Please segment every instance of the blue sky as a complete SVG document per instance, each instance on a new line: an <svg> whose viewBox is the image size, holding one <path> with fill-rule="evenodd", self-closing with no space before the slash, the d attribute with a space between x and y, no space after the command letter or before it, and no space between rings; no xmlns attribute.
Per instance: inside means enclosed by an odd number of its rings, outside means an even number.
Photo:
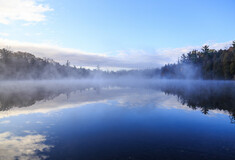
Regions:
<svg viewBox="0 0 235 160"><path fill-rule="evenodd" d="M229 44L235 38L234 33L235 23L234 19L235 13L235 0L58 0L0 0L0 9L2 14L0 14L0 38L3 42L0 45L7 45L12 48L21 49L28 51L34 51L37 56L49 56L61 62L63 58L72 58L75 65L90 66L95 66L99 63L104 66L109 67L138 68L139 63L141 68L156 67L152 58L156 58L156 66L160 66L167 62L167 56L177 59L183 52L193 48L198 48L202 45L207 43L215 47L223 47ZM94 61L87 63L73 57L78 54L82 60L81 55L98 56L93 59L101 58L99 61ZM44 48L52 46L53 54L49 51L46 53L39 52L40 48ZM102 62L102 56L108 61L117 61L115 66ZM129 58L140 60L134 62L129 62L125 60ZM30 45L37 46L39 49L30 50ZM61 47L64 54L62 57ZM175 55L170 56L170 52ZM173 58L168 61L173 62ZM136 63L131 65L127 63ZM172 52L178 51L177 54Z"/></svg>

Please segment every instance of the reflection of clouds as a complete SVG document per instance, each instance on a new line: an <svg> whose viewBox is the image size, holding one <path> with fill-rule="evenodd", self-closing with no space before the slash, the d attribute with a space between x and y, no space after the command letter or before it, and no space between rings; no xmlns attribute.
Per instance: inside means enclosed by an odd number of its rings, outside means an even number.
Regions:
<svg viewBox="0 0 235 160"><path fill-rule="evenodd" d="M6 121L0 121L0 124L7 124L11 122L8 120L4 120Z"/></svg>
<svg viewBox="0 0 235 160"><path fill-rule="evenodd" d="M188 105L182 105L175 96L171 95L167 95L164 93L160 91L149 89L141 89L138 88L134 89L125 89L127 90L122 89L123 92L124 90L124 94L117 96L119 97L114 97L114 100L116 100L120 106L127 107L139 107L143 106L143 107L149 104L151 104L155 107L167 109L174 109L193 110L190 108L186 106Z"/></svg>
<svg viewBox="0 0 235 160"><path fill-rule="evenodd" d="M17 107L4 111L0 111L0 119L3 118L12 116L16 116L22 114L43 113L49 113L47 112L62 110L60 109L72 108L85 105L88 104L100 102L105 103L108 101L106 100L112 100L122 96L126 94L131 93L131 89L123 89L115 87L116 88L103 88L98 91L94 89L88 89L81 91L77 91L70 94L69 97L66 94L62 94L52 99L44 101L39 101L32 105L28 107L17 108ZM29 123L31 122L27 122L25 123Z"/></svg>
<svg viewBox="0 0 235 160"><path fill-rule="evenodd" d="M39 150L40 152L49 150L52 146L46 145L42 143L45 142L46 138L45 136L39 134L33 135L20 136L16 136L13 134L9 132L3 132L5 133L0 133L0 143L1 141L0 150L0 159L5 160L19 159L20 160L32 160L45 159L48 157L44 155L40 156L36 154Z"/></svg>
<svg viewBox="0 0 235 160"><path fill-rule="evenodd" d="M36 131L24 130L23 132L27 134L36 134Z"/></svg>
<svg viewBox="0 0 235 160"><path fill-rule="evenodd" d="M93 103L101 102L105 102L104 100L105 98L103 97L104 95L97 94L96 91L92 90L88 90L81 93L81 92L72 93L68 99L66 95L63 94L53 99L45 101L41 101L37 102L31 106L27 107L18 108L16 107L6 111L0 111L0 119L8 117L15 116L23 114L42 113L47 113L49 112L61 110L61 109L72 108L88 104ZM27 124L31 123L30 121L26 121ZM110 96L105 97L108 98L108 97Z"/></svg>
<svg viewBox="0 0 235 160"><path fill-rule="evenodd" d="M214 109L215 110L211 110L210 109L209 114L217 114L230 115L228 111L224 110Z"/></svg>
<svg viewBox="0 0 235 160"><path fill-rule="evenodd" d="M5 111L0 111L0 118L3 118L12 116L16 116L22 114L43 113L47 113L53 111L57 111L62 109L71 108L82 106L88 104L101 102L102 103L108 103L108 101L113 100L117 101L120 104L118 105L127 107L131 106L135 107L136 106L144 106L151 103L158 107L166 107L170 105L180 108L178 107L182 106L177 100L174 96L168 96L163 93L159 91L149 89L131 88L110 87L106 88L100 88L99 91L92 89L88 89L81 92L74 92L69 95L69 98L63 94L58 96L53 99L45 101L40 101L29 107L15 108ZM30 123L29 121L25 123Z"/></svg>
<svg viewBox="0 0 235 160"><path fill-rule="evenodd" d="M44 123L40 121L36 121L37 124L42 124Z"/></svg>
<svg viewBox="0 0 235 160"><path fill-rule="evenodd" d="M167 96L163 93L162 92L153 90L133 89L132 91L127 94L122 95L124 96L119 97L116 99L122 107L123 106L134 106L132 107L139 106L144 106L150 104L154 104L155 107L164 107L175 106L181 105L174 96Z"/></svg>
<svg viewBox="0 0 235 160"><path fill-rule="evenodd" d="M117 102L119 106L131 107L140 106L145 106L149 104L155 105L153 106L168 109L173 109L194 110L186 105L184 105L179 102L176 96L163 93L162 91L155 89L148 89L141 87L140 88L136 87L104 87L100 86L95 88L90 88L80 91L80 90L72 92L68 95L64 94L61 94L54 98L45 100L38 101L34 104L29 107L16 108L12 108L6 111L0 111L0 119L7 117L21 115L21 114L44 113L48 113L53 111L57 111L63 109L72 108L82 106L93 103L107 103L113 100ZM28 124L31 122L27 121L24 123ZM36 122L39 123L41 122Z"/></svg>
<svg viewBox="0 0 235 160"><path fill-rule="evenodd" d="M32 123L29 121L24 122L27 124L28 124Z"/></svg>

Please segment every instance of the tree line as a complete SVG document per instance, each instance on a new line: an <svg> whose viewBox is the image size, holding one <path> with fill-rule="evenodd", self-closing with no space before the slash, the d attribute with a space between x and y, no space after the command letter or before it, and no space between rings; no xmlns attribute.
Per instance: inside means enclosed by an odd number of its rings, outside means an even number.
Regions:
<svg viewBox="0 0 235 160"><path fill-rule="evenodd" d="M171 64L167 64L161 68L137 70L124 70L113 72L115 71L102 71L98 66L95 70L86 69L81 67L71 66L69 60L63 65L57 62L52 59L46 58L40 58L36 57L32 54L24 52L15 52L5 49L0 49L0 80L9 79L47 79L70 78L92 78L97 77L112 78L127 77L150 78L163 78L186 79L213 79L230 80L235 79L235 41L233 41L232 46L227 49L219 49L221 50L210 49L208 45L202 47L201 51L195 50L181 56L177 63Z"/></svg>
<svg viewBox="0 0 235 160"><path fill-rule="evenodd" d="M219 49L221 50L210 49L208 45L203 46L201 50L202 51L194 50L186 54L183 54L178 62L179 63L172 64L168 64L161 68L161 75L162 77L171 78L178 78L203 79L219 79L228 80L235 79L235 41L233 41L232 46L227 49Z"/></svg>
<svg viewBox="0 0 235 160"><path fill-rule="evenodd" d="M38 58L33 55L29 53L23 52L13 52L9 50L5 49L0 49L0 79L44 79L61 78L72 77L76 78L87 77L89 76L89 71L88 69L72 67L70 66L68 60L65 65L62 65L49 58Z"/></svg>
<svg viewBox="0 0 235 160"><path fill-rule="evenodd" d="M67 60L66 64L63 65L57 62L52 59L46 58L40 58L36 57L32 54L24 52L15 52L5 49L0 49L0 80L7 80L11 79L15 80L15 79L19 80L32 79L52 79L75 78L73 79L82 78L111 78L126 77L130 76L150 78L154 77L160 74L160 69L133 70L122 70L114 72L115 71L102 71L98 66L95 70L86 69L82 67L71 66L69 61Z"/></svg>

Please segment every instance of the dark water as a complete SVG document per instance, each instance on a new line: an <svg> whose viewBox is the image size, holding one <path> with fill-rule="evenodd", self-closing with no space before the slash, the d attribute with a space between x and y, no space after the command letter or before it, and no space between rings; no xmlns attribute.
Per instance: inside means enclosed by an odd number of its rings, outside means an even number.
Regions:
<svg viewBox="0 0 235 160"><path fill-rule="evenodd" d="M235 155L235 82L203 81L139 81L135 82L131 81L125 82L101 82L97 83L91 82L59 81L57 82L49 81L42 82L5 82L0 84L0 160L16 159L23 160L46 159L105 160L152 160L161 159L172 160L204 159L235 160Z"/></svg>

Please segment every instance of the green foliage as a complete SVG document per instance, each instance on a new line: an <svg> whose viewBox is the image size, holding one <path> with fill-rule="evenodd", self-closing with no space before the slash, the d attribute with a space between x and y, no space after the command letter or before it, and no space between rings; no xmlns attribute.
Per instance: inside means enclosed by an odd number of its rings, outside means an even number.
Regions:
<svg viewBox="0 0 235 160"><path fill-rule="evenodd" d="M161 75L164 77L179 78L191 78L191 79L195 78L200 79L198 78L209 79L224 79L228 80L235 79L235 42L234 40L232 45L233 46L228 49L220 50L209 49L208 45L203 46L201 52L196 50L194 50L185 55L184 53L181 57L181 60L176 64L168 64L161 68ZM191 75L189 76L187 77L187 75Z"/></svg>
<svg viewBox="0 0 235 160"><path fill-rule="evenodd" d="M158 77L184 79L224 79L228 80L235 79L235 41L233 41L232 45L229 49L219 50L210 49L207 45L203 46L201 51L194 50L186 54L183 54L177 64L168 64L159 69L132 70L128 71L124 70L115 72L104 71L100 70L100 66L98 65L96 70L91 70L83 68L76 68L76 66L72 67L68 59L65 65L60 64L51 59L45 58L44 59L38 58L33 55L29 53L21 52L14 52L4 49L0 49L0 79L46 79L69 78L77 78L94 77L117 78L123 76L131 76L149 78Z"/></svg>
<svg viewBox="0 0 235 160"><path fill-rule="evenodd" d="M51 79L60 78L77 77L75 78L87 77L89 74L89 70L87 70L83 68L70 67L69 65L69 61L67 61L66 65L62 65L58 63L51 59L45 58L44 59L38 58L31 54L23 52L14 52L4 49L0 49L0 79Z"/></svg>
<svg viewBox="0 0 235 160"><path fill-rule="evenodd" d="M46 79L77 78L95 78L93 77L100 78L100 77L107 78L116 78L126 76L133 76L141 78L152 78L158 76L160 73L160 69L131 70L127 71L128 70L116 71L117 72L111 71L112 72L106 71L101 71L99 64L96 69L92 70L83 68L82 67L78 68L75 66L70 65L69 59L64 66L60 64L51 59L46 58L40 59L29 53L21 52L14 52L4 49L0 49L0 80L9 79L17 79L21 80L26 79Z"/></svg>

